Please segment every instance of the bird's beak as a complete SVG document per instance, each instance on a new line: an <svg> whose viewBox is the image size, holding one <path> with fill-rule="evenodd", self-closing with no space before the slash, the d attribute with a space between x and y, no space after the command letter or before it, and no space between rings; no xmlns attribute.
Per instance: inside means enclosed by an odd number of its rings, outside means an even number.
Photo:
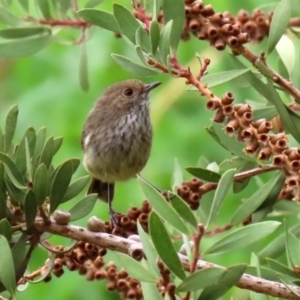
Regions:
<svg viewBox="0 0 300 300"><path fill-rule="evenodd" d="M148 93L153 89L160 85L162 82L156 81L158 82L154 82L146 85L143 92L146 93Z"/></svg>

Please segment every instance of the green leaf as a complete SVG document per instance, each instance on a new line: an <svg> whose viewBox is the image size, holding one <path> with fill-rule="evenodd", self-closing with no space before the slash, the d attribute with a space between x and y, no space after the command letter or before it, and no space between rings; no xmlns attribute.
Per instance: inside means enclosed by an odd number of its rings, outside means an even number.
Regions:
<svg viewBox="0 0 300 300"><path fill-rule="evenodd" d="M268 43L268 54L270 54L287 28L289 20L290 20L292 11L292 1L290 0L282 0L275 9L270 26L269 36Z"/></svg>
<svg viewBox="0 0 300 300"><path fill-rule="evenodd" d="M86 92L89 90L89 86L88 69L88 59L86 47L86 42L83 42L81 48L81 50L79 62L79 79L80 85L82 90Z"/></svg>
<svg viewBox="0 0 300 300"><path fill-rule="evenodd" d="M34 157L36 157L41 153L44 146L45 139L46 133L46 127L43 127L37 132L36 137L36 143L34 151Z"/></svg>
<svg viewBox="0 0 300 300"><path fill-rule="evenodd" d="M131 257L125 254L121 253L117 253L117 257L120 262L121 266L127 271L130 276L140 281L147 282L155 282L156 278L153 274L149 272L149 270L142 265L142 263L137 261Z"/></svg>
<svg viewBox="0 0 300 300"><path fill-rule="evenodd" d="M159 44L160 36L160 30L158 22L156 20L152 20L151 22L150 29L150 36L151 44L152 54L155 55Z"/></svg>
<svg viewBox="0 0 300 300"><path fill-rule="evenodd" d="M225 125L214 122L211 127L221 142L223 146L235 155L246 160L250 160L251 161L256 160L254 158L249 156L244 153L243 149L245 146L245 144L240 142L226 134L224 130L224 126Z"/></svg>
<svg viewBox="0 0 300 300"><path fill-rule="evenodd" d="M296 140L300 143L300 123L299 117L292 112L282 101L279 95L275 89L269 79L267 85L271 94L270 100L276 107L283 125L286 131L290 132ZM298 120L298 124L299 126L294 122ZM297 116L295 119L293 117L294 115Z"/></svg>
<svg viewBox="0 0 300 300"><path fill-rule="evenodd" d="M24 10L28 13L29 11L29 5L28 0L18 0L19 3Z"/></svg>
<svg viewBox="0 0 300 300"><path fill-rule="evenodd" d="M11 227L11 226L8 220L6 219L2 219L0 222L0 235L4 236L8 241L11 241L12 237L12 232L13 234Z"/></svg>
<svg viewBox="0 0 300 300"><path fill-rule="evenodd" d="M51 30L48 31L40 35L33 36L25 38L17 39L10 41L0 42L0 58L5 59L18 58L35 54L45 48L50 43L52 39Z"/></svg>
<svg viewBox="0 0 300 300"><path fill-rule="evenodd" d="M103 28L113 32L119 32L121 31L119 26L113 14L103 11L95 9L89 8L85 9L83 9L78 11L79 16L83 18L86 21Z"/></svg>
<svg viewBox="0 0 300 300"><path fill-rule="evenodd" d="M25 220L26 222L27 230L29 230L34 223L37 212L37 202L34 194L32 190L30 189L29 189L25 196L24 205Z"/></svg>
<svg viewBox="0 0 300 300"><path fill-rule="evenodd" d="M4 219L6 216L6 198L4 193L5 191L4 192L1 188L0 191L0 220ZM2 164L1 165L2 167Z"/></svg>
<svg viewBox="0 0 300 300"><path fill-rule="evenodd" d="M24 262L26 251L26 247L27 233L23 233L11 249L13 259L14 267L16 272L16 276L17 280L23 275L26 269L27 265L28 264L24 264Z"/></svg>
<svg viewBox="0 0 300 300"><path fill-rule="evenodd" d="M71 184L70 185L67 190L66 193L61 202L62 203L74 198L76 196L80 193L89 181L91 176L87 175L79 178Z"/></svg>
<svg viewBox="0 0 300 300"><path fill-rule="evenodd" d="M157 277L160 277L161 275L158 268L157 263L158 256L157 252L152 243L148 234L145 233L145 232L138 221L137 224L138 234L141 240L143 246L143 250L146 256L146 258L149 264L149 267Z"/></svg>
<svg viewBox="0 0 300 300"><path fill-rule="evenodd" d="M255 166L255 162L248 161L242 160L242 163L236 168L236 172L237 174L245 171L253 169ZM248 178L240 182L236 181L233 182L233 191L234 193L238 193L242 191L248 184L251 178Z"/></svg>
<svg viewBox="0 0 300 300"><path fill-rule="evenodd" d="M211 182L217 182L221 179L221 175L210 170L202 168L196 167L186 167L185 170L194 176L200 179Z"/></svg>
<svg viewBox="0 0 300 300"><path fill-rule="evenodd" d="M59 205L65 194L67 190L71 180L72 174L72 160L68 160L59 166L53 180L50 191L50 213L53 213Z"/></svg>
<svg viewBox="0 0 300 300"><path fill-rule="evenodd" d="M97 6L103 2L105 0L88 0L86 4L85 5L86 8L89 8Z"/></svg>
<svg viewBox="0 0 300 300"><path fill-rule="evenodd" d="M113 3L113 13L118 24L120 29L121 29L123 34L132 42L135 43L135 34L140 25L140 24L137 20L128 9L121 5L116 3Z"/></svg>
<svg viewBox="0 0 300 300"><path fill-rule="evenodd" d="M209 89L210 88L229 82L234 79L239 77L243 75L247 72L249 72L249 69L245 68L247 69L239 69L222 72L218 72L220 73L206 75L201 78L201 83L207 85Z"/></svg>
<svg viewBox="0 0 300 300"><path fill-rule="evenodd" d="M15 298L16 284L16 280L14 266L13 262L12 253L6 238L0 235L0 280L12 296L14 300Z"/></svg>
<svg viewBox="0 0 300 300"><path fill-rule="evenodd" d="M15 163L19 170L22 175L24 176L26 172L26 157L25 140L26 142L24 135L20 143L17 147L17 148L15 156Z"/></svg>
<svg viewBox="0 0 300 300"><path fill-rule="evenodd" d="M30 152L29 146L27 138L25 138L25 146L26 162L27 176L29 181L32 181L33 175L32 164Z"/></svg>
<svg viewBox="0 0 300 300"><path fill-rule="evenodd" d="M159 42L159 53L161 61L164 65L167 65L168 63L168 57L170 54L170 38L173 22L171 19L163 28L161 32L161 34Z"/></svg>
<svg viewBox="0 0 300 300"><path fill-rule="evenodd" d="M298 69L299 71L300 61L300 41L298 40L296 41L294 41L295 47L294 45L295 51L295 61L293 69L290 75L291 79L291 82L293 82L293 84L299 91L300 87L300 83L298 79L299 74Z"/></svg>
<svg viewBox="0 0 300 300"><path fill-rule="evenodd" d="M0 127L0 152L3 152L4 151L5 141L5 137Z"/></svg>
<svg viewBox="0 0 300 300"><path fill-rule="evenodd" d="M91 194L86 196L82 199L69 210L71 216L70 220L73 221L77 220L82 218L91 212L98 198L98 195L96 194Z"/></svg>
<svg viewBox="0 0 300 300"><path fill-rule="evenodd" d="M294 235L288 232L286 234L286 244L287 252L289 256L291 262L293 266L300 266L300 260L299 256L300 244L299 239Z"/></svg>
<svg viewBox="0 0 300 300"><path fill-rule="evenodd" d="M40 164L44 164L46 167L48 169L51 163L53 157L54 149L54 141L53 136L50 136L45 143L43 148L41 154L39 162L39 166Z"/></svg>
<svg viewBox="0 0 300 300"><path fill-rule="evenodd" d="M161 295L157 288L156 284L154 283L147 282L141 281L141 286L143 295L143 299L146 300L154 300L152 299L159 300L164 300L164 299Z"/></svg>
<svg viewBox="0 0 300 300"><path fill-rule="evenodd" d="M53 156L57 153L61 146L63 141L63 137L57 137L59 138L55 138L53 141Z"/></svg>
<svg viewBox="0 0 300 300"><path fill-rule="evenodd" d="M22 21L16 16L13 14L12 14L10 10L8 10L2 6L0 6L0 23L3 23L7 25L15 27L15 26L19 26Z"/></svg>
<svg viewBox="0 0 300 300"><path fill-rule="evenodd" d="M177 159L175 159L175 165L172 177L172 190L174 191L178 190L176 189L181 186L183 181L183 176L181 166L179 164Z"/></svg>
<svg viewBox="0 0 300 300"><path fill-rule="evenodd" d="M186 276L184 272L176 251L169 236L167 231L158 215L153 211L152 211L149 218L149 225L150 235L153 243L158 253L160 258L171 272L181 279L183 280Z"/></svg>
<svg viewBox="0 0 300 300"><path fill-rule="evenodd" d="M189 230L188 229L180 217L171 205L165 200L163 196L154 189L150 184L141 178L139 176L138 179L140 185L147 200L148 200L152 207L159 216L166 221L176 229L180 232L188 235L189 234Z"/></svg>
<svg viewBox="0 0 300 300"><path fill-rule="evenodd" d="M36 134L35 130L31 127L29 127L26 131L24 135L27 140L28 144L29 151L30 153L30 157L34 156L33 155L36 142Z"/></svg>
<svg viewBox="0 0 300 300"><path fill-rule="evenodd" d="M24 199L25 195L25 191L28 189L24 187L16 187L16 185L12 183L12 182L9 176L6 176L5 180L6 186L7 191L10 198L13 202L13 203L20 202L17 204L23 204Z"/></svg>
<svg viewBox="0 0 300 300"><path fill-rule="evenodd" d="M218 282L212 285L205 287L200 296L197 300L216 300L220 298L222 296L233 286L237 283L245 271L247 265L245 264L238 264L240 265L236 265L228 267L227 266L226 273L220 278L222 279Z"/></svg>
<svg viewBox="0 0 300 300"><path fill-rule="evenodd" d="M51 19L50 6L49 0L40 0L36 2L43 16L46 20Z"/></svg>
<svg viewBox="0 0 300 300"><path fill-rule="evenodd" d="M15 186L21 189L26 188L25 185L25 181L22 175L13 161L5 154L0 152L0 162L1 160L4 164L6 172L9 177Z"/></svg>
<svg viewBox="0 0 300 300"><path fill-rule="evenodd" d="M184 279L180 285L175 289L179 292L184 292L195 291L201 289L202 289L215 283L226 273L226 270L222 268L216 267L212 267L206 269L198 270Z"/></svg>
<svg viewBox="0 0 300 300"><path fill-rule="evenodd" d="M248 225L245 227L240 228L233 231L227 235L223 237L218 241L206 250L205 253L206 254L225 252L244 247L248 247L252 244L261 239L266 237L276 230L281 224L280 222L272 221L265 221L267 222L262 222L255 224Z"/></svg>
<svg viewBox="0 0 300 300"><path fill-rule="evenodd" d="M243 202L235 212L230 222L233 225L237 224L243 221L249 217L253 212L263 204L265 200L267 200L269 195L273 190L278 185L281 180L281 176L282 172L278 171L275 176L274 176L266 183L261 186L247 199Z"/></svg>
<svg viewBox="0 0 300 300"><path fill-rule="evenodd" d="M45 165L41 164L37 169L35 175L33 185L33 191L36 199L36 203L38 206L43 204L46 199L47 196L49 196L49 178L47 169Z"/></svg>
<svg viewBox="0 0 300 300"><path fill-rule="evenodd" d="M236 170L234 169L230 169L223 174L218 184L210 210L210 211L206 226L207 227L213 222L224 200L232 185L234 175Z"/></svg>
<svg viewBox="0 0 300 300"><path fill-rule="evenodd" d="M295 64L295 48L294 44L290 38L286 35L282 35L276 46L276 49L280 57L280 58L288 72L289 76L288 78L290 77L294 68Z"/></svg>
<svg viewBox="0 0 300 300"><path fill-rule="evenodd" d="M15 131L17 122L18 112L18 106L16 105L14 106L12 106L9 111L6 118L5 131L5 149L4 147L5 152L8 152L9 148L10 148L11 144ZM0 53L1 51L1 44L0 46Z"/></svg>
<svg viewBox="0 0 300 300"><path fill-rule="evenodd" d="M125 70L136 75L141 76L150 76L157 75L159 72L154 69L151 69L145 66L138 64L131 60L123 56L116 54L111 54L112 57L116 62L118 64Z"/></svg>
<svg viewBox="0 0 300 300"><path fill-rule="evenodd" d="M7 39L17 39L24 38L37 35L43 34L47 34L49 33L49 29L45 27L17 27L15 28L9 28L0 30L0 37Z"/></svg>
<svg viewBox="0 0 300 300"><path fill-rule="evenodd" d="M143 50L148 53L152 51L151 50L150 38L148 34L142 26L141 26L137 29L135 37L136 43L134 44L139 45L140 45L142 50Z"/></svg>
<svg viewBox="0 0 300 300"><path fill-rule="evenodd" d="M278 112L275 106L273 105L271 106L267 106L262 108L254 109L253 112L253 118L254 120L258 120L264 118L267 120L270 120L278 115Z"/></svg>
<svg viewBox="0 0 300 300"><path fill-rule="evenodd" d="M181 0L163 0L162 6L163 10L164 20L166 24L170 21L173 21L172 29L170 38L170 42L172 47L175 52L176 50L179 42L181 38L181 36L185 21L185 9L184 2Z"/></svg>
<svg viewBox="0 0 300 300"><path fill-rule="evenodd" d="M178 196L176 195L172 195L170 201L171 204L181 218L194 227L194 229L197 229L197 225L198 225L197 221L192 211L188 205Z"/></svg>
<svg viewBox="0 0 300 300"><path fill-rule="evenodd" d="M299 276L294 273L294 272L284 265L277 261L269 258L266 258L267 263L269 267L270 268L275 271L279 273L283 274L295 279L299 279Z"/></svg>

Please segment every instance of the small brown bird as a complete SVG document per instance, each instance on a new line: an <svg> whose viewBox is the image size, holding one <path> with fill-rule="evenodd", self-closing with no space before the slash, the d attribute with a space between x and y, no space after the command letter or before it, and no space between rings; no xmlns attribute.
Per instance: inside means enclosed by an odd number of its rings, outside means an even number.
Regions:
<svg viewBox="0 0 300 300"><path fill-rule="evenodd" d="M84 153L83 164L93 178L87 194L98 193L99 198L108 203L111 220L114 226L117 226L118 220L112 208L112 202L114 195L114 183L117 181L125 181L135 176L143 169L146 164L150 154L152 142L152 127L149 112L149 92L162 83L160 82L154 82L150 84L146 84L138 80L133 79L120 82L108 88L101 97L95 104L88 116L82 132L81 142Z"/></svg>

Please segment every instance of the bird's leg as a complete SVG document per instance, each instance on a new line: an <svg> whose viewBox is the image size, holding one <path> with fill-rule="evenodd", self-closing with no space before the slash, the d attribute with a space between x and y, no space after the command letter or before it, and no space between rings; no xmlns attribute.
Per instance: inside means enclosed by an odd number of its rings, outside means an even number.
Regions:
<svg viewBox="0 0 300 300"><path fill-rule="evenodd" d="M115 228L117 228L119 224L119 220L117 214L112 208L112 200L110 196L110 192L109 183L107 183L108 187L107 189L108 199L108 206L112 229Z"/></svg>

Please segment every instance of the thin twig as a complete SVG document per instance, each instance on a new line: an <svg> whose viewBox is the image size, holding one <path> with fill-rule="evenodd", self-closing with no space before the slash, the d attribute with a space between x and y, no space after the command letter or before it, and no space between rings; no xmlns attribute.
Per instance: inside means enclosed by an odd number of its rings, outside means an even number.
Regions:
<svg viewBox="0 0 300 300"><path fill-rule="evenodd" d="M142 244L133 240L105 233L95 233L81 227L73 225L59 225L53 222L45 225L42 219L37 219L35 222L35 228L40 232L48 232L69 238L86 242L112 250L128 254L128 249L134 244L142 249ZM289 289L285 285L281 283L263 279L258 277L247 274L244 274L235 286L240 288L276 297L299 300L299 298L289 290L290 289L299 294L300 292L300 287L289 285ZM199 259L197 260L197 269L205 269L215 267L224 268L224 267ZM186 255L177 254L185 270L190 272L190 263Z"/></svg>

